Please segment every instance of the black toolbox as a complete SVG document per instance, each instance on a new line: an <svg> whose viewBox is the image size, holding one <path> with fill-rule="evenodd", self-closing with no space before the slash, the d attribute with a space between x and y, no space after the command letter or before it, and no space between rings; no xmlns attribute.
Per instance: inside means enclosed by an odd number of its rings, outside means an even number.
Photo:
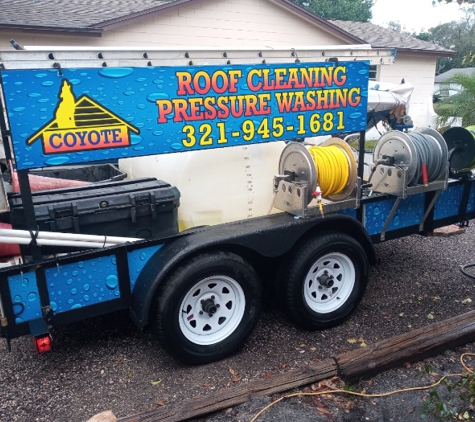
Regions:
<svg viewBox="0 0 475 422"><path fill-rule="evenodd" d="M36 222L39 230L75 233L144 238L157 238L169 236L178 233L178 211L180 194L177 188L154 178L140 179L98 183L77 187L35 192L32 193ZM10 219L13 229L23 229L27 228L20 194L13 194L9 196L10 206Z"/></svg>

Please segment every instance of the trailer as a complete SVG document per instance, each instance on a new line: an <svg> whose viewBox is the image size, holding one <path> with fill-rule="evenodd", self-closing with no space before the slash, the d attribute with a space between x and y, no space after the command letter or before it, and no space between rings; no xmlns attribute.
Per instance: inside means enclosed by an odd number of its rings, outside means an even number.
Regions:
<svg viewBox="0 0 475 422"><path fill-rule="evenodd" d="M13 229L0 229L0 243L21 245L21 261L6 263L0 271L0 334L9 341L23 335L32 334L38 353L51 350L51 332L57 327L126 308L139 328L152 327L162 348L184 363L201 364L221 359L240 348L255 328L264 298L273 296L295 323L309 330L326 329L341 323L355 310L365 291L369 266L376 261L374 244L412 234L424 234L451 223L464 223L474 217L475 193L471 167L475 154L473 134L462 128L451 129L443 136L431 128L387 132L378 141L365 175L365 130L375 123L368 107L369 65L389 65L395 61L395 51L362 45L327 48L199 49L41 49L0 52L1 122L2 138L11 167L3 176L17 182L20 193L5 193L1 222L12 224ZM280 158L272 166L273 177L266 181L271 199L268 212L218 224L180 227L180 202L186 198L180 186L152 177L84 183L52 190L36 190L33 186L47 169L109 163L136 157L153 156L170 157L191 152L233 151L231 147L245 149L244 182L250 192L257 181L251 177L253 147L281 142ZM198 188L197 202L225 194ZM325 135L328 139L314 146L305 139ZM355 152L346 140L358 137L359 148ZM175 164L169 167L178 174L184 170ZM212 164L207 162L200 171L206 173ZM225 171L220 177L227 184Z"/></svg>

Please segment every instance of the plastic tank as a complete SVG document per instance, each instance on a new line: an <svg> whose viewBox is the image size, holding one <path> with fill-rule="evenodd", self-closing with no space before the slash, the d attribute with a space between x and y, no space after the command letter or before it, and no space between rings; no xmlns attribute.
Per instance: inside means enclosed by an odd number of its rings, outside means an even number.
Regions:
<svg viewBox="0 0 475 422"><path fill-rule="evenodd" d="M155 177L176 186L181 194L178 216L180 230L203 225L212 225L265 215L268 213L273 199L273 176L277 174L280 155L285 146L284 141L251 145L168 154L119 160L119 168L126 172L129 178Z"/></svg>

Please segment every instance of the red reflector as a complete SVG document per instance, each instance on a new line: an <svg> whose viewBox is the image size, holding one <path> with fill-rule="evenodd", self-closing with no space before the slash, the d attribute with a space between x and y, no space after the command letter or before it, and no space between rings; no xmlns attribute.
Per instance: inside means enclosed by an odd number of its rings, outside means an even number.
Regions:
<svg viewBox="0 0 475 422"><path fill-rule="evenodd" d="M50 334L44 334L46 335L36 336L33 338L34 342L37 353L42 353L51 351L52 341Z"/></svg>

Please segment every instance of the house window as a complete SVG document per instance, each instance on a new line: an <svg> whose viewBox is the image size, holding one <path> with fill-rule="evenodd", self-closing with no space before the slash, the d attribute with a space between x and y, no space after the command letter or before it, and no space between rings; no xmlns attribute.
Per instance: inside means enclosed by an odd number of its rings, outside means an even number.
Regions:
<svg viewBox="0 0 475 422"><path fill-rule="evenodd" d="M440 86L439 94L441 98L445 98L450 96L450 84L448 83L441 83Z"/></svg>
<svg viewBox="0 0 475 422"><path fill-rule="evenodd" d="M378 70L378 66L376 65L370 65L369 72L369 79L374 81L377 80Z"/></svg>

